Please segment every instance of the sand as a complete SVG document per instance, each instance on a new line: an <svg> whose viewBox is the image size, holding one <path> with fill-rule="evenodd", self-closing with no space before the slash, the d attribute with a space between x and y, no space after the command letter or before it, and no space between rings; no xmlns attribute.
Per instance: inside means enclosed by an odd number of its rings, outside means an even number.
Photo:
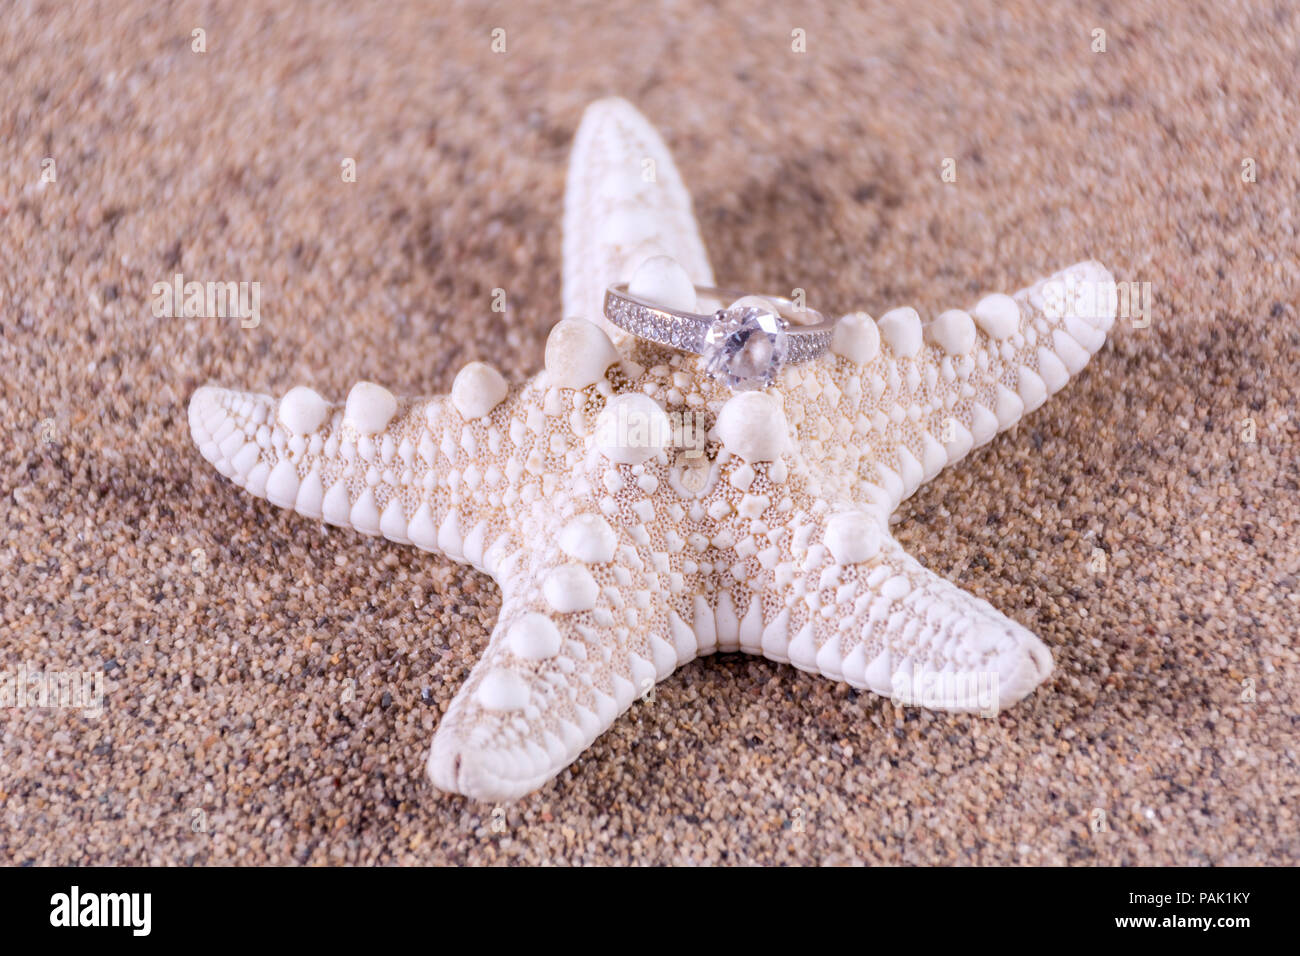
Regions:
<svg viewBox="0 0 1300 956"><path fill-rule="evenodd" d="M606 3L542 10L400 2L278 14L274 4L14 4L0 20L0 418L1 422L0 667L103 673L104 713L27 706L0 712L0 862L49 864L484 863L1294 864L1300 860L1295 686L1300 608L1298 153L1294 115L1300 83L1300 13L1285 3L1121 4L926 2L790 14L777 4ZM483 358L516 377L537 371L547 330L559 318L560 214L567 149L584 105L608 93L627 96L661 128L691 189L717 274L731 286L808 289L809 303L832 312L911 305L931 314L1092 256L1151 291L1151 324L1125 319L1083 375L1023 424L942 476L905 505L898 535L927 565L988 600L1046 640L1058 669L1028 700L994 719L913 710L758 658L716 657L685 666L538 794L500 811L433 790L423 771L430 735L487 641L500 599L490 579L419 551L315 524L248 497L206 465L188 439L186 399L206 381L278 393L301 383L338 398L364 377L406 394L445 391L462 363ZM181 272L187 280L260 282L260 325L244 330L237 319L154 318L151 287ZM494 288L507 291L505 315L490 311ZM493 28L506 29L506 53L491 52ZM806 30L806 53L791 51L793 29Z"/></svg>

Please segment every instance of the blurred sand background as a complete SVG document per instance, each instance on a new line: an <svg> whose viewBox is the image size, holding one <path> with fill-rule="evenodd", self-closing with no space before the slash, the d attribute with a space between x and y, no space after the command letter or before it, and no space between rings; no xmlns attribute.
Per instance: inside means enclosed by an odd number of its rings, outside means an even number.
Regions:
<svg viewBox="0 0 1300 956"><path fill-rule="evenodd" d="M1299 862L1295 631L1300 620L1299 406L1300 10L1286 2L991 3L976 1L786 7L770 3L382 4L15 2L0 17L0 494L0 668L104 671L104 716L31 708L0 711L0 863L361 863L532 862L1260 864ZM1089 256L1153 290L1150 328L1119 321L1110 343L1060 397L907 502L899 535L921 560L1040 634L1055 654L1056 674L1024 703L992 720L912 710L757 658L716 656L680 670L542 791L503 812L433 790L423 770L432 730L486 642L500 602L490 579L412 549L324 527L246 496L204 462L188 438L186 400L205 381L280 394L300 383L337 398L364 377L406 394L445 391L462 363L481 358L518 377L538 370L547 329L560 317L560 212L568 147L585 104L623 94L660 127L691 190L716 273L731 286L808 289L810 304L832 311L962 307ZM179 271L188 279L261 282L261 321L153 318L150 287ZM508 290L505 316L489 310L494 287ZM506 29L507 53L490 51L493 28ZM57 182L40 184L43 158L54 158ZM957 183L940 181L943 159L956 159ZM193 28L206 29L206 53L191 51ZM357 160L357 182L340 177L344 157ZM791 51L793 29L806 30L806 53Z"/></svg>

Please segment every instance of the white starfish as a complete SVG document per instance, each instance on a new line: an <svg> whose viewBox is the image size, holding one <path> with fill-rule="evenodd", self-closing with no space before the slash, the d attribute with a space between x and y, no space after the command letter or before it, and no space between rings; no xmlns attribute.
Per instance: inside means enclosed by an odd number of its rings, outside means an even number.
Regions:
<svg viewBox="0 0 1300 956"><path fill-rule="evenodd" d="M502 587L503 607L489 646L438 726L428 765L435 786L485 800L515 799L553 778L656 682L695 657L718 651L747 651L907 702L964 710L1006 708L1048 676L1052 658L1041 640L985 603L930 572L902 550L888 530L890 514L921 484L1037 407L1101 348L1115 307L1083 308L1089 292L1111 281L1102 266L1085 262L1016 294L986 296L969 313L953 309L924 324L912 309L894 309L876 321L858 312L839 321L832 352L810 363L786 367L772 390L733 395L705 374L697 357L650 345L609 326L601 312L606 284L632 278L639 289L690 308L694 294L686 280L710 286L712 275L681 180L659 136L630 105L606 99L587 109L573 147L565 210L564 319L551 331L542 373L516 387L487 365L472 362L458 373L449 396L399 401L378 385L361 382L339 406L300 386L280 399L204 386L188 409L193 439L218 470L254 494L310 517L420 547L486 571ZM703 449L673 445L681 421L709 429Z"/></svg>

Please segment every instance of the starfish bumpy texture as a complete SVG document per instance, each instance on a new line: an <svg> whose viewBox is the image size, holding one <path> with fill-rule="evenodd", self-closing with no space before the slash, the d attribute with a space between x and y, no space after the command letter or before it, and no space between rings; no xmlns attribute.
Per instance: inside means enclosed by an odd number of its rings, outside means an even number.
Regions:
<svg viewBox="0 0 1300 956"><path fill-rule="evenodd" d="M714 281L685 188L660 137L627 102L606 99L589 106L576 137L568 178L564 226L564 316L547 339L544 371L514 386L488 365L473 361L457 374L449 396L399 401L377 384L360 382L340 405L298 386L280 398L204 386L193 395L188 415L194 442L220 472L255 495L306 516L445 555L491 574L502 590L502 611L484 655L440 721L427 765L435 786L490 802L518 798L552 779L654 684L694 658L716 652L749 652L909 703L966 711L1005 709L1028 694L1051 673L1051 654L1037 637L983 601L940 578L905 553L889 532L890 515L922 484L1038 407L1099 350L1115 317L1112 308L1078 308L1080 291L1111 282L1101 265L1083 262L1013 295L988 295L969 311L949 310L925 324L912 309L894 309L877 320L859 312L840 319L830 353L782 370L773 389L733 394L704 371L700 357L645 343L608 324L601 307L609 283L631 280L676 302Z"/></svg>

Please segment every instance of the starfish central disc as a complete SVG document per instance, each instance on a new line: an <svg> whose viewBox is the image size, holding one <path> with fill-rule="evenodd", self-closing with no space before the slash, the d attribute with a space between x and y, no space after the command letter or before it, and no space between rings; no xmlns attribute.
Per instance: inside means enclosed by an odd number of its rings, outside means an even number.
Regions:
<svg viewBox="0 0 1300 956"><path fill-rule="evenodd" d="M787 358L789 347L786 322L779 314L756 305L746 304L719 311L705 338L704 360L707 371L737 392L768 388L773 384Z"/></svg>

